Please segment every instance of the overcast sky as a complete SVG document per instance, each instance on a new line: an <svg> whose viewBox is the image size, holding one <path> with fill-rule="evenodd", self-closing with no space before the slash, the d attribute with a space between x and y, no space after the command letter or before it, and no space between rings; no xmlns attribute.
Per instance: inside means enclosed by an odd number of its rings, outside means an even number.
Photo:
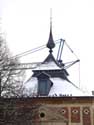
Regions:
<svg viewBox="0 0 94 125"><path fill-rule="evenodd" d="M14 55L15 55L28 50L47 43L49 33L50 17L50 8L52 8L53 33L54 39L55 40L62 38L64 38L66 41L74 51L81 61L80 63L81 85L88 89L89 90L94 90L94 78L93 74L94 70L94 22L94 0L0 0L0 19L2 31L4 32L7 41L10 49L13 54ZM41 55L45 58L45 53ZM35 56L36 60L38 57ZM77 80L77 85L78 83L78 78ZM31 59L32 63L33 59ZM76 82L76 78L74 81Z"/></svg>

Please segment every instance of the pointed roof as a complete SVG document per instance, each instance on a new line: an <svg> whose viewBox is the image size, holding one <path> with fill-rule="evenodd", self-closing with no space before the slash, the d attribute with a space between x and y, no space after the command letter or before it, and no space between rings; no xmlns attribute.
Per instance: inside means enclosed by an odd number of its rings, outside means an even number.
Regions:
<svg viewBox="0 0 94 125"><path fill-rule="evenodd" d="M48 81L49 79L53 84L53 85L50 90L49 93L48 97L49 96L53 96L57 95L58 97L63 96L84 96L88 94L85 93L74 84L68 79L68 75L69 75L66 69L62 69L59 65L58 67L58 64L53 55L51 51L50 53L46 59L45 59L43 63L34 69L33 68L33 73L31 78L28 81L27 86L27 90L33 90L35 95L37 96L38 92L38 85L39 83L38 78L40 77L44 77L42 78L48 77Z"/></svg>
<svg viewBox="0 0 94 125"><path fill-rule="evenodd" d="M69 95L76 96L83 96L86 94L81 90L74 84L68 79L68 75L69 75L66 69L64 69L64 65L61 66L59 62L55 59L52 52L54 51L52 50L55 46L54 39L53 41L52 26L52 22L50 19L50 29L49 38L46 46L47 46L48 49L49 47L49 53L45 60L39 65L34 69L33 68L33 73L31 78L28 81L27 90L29 85L29 88L31 83L33 84L33 88L31 84L31 88L28 89L34 90L32 88L36 89L34 91L36 94L37 96L38 90L39 85L38 87L39 83L40 84L38 79L41 78L45 78L45 77L49 78L46 80L50 80L53 84L53 85L50 90L49 92L49 96L59 95L58 96L58 97L62 95L71 96ZM49 84L49 83L50 82L46 83ZM35 83L35 87L34 85Z"/></svg>
<svg viewBox="0 0 94 125"><path fill-rule="evenodd" d="M50 53L44 61L43 64L46 63L50 62L54 62L57 66L59 66L52 53Z"/></svg>
<svg viewBox="0 0 94 125"><path fill-rule="evenodd" d="M85 96L88 94L81 90L81 89L71 82L69 82L60 78L50 78L50 79L53 83L53 85L50 91L49 96L52 96L57 95L58 97L61 96Z"/></svg>
<svg viewBox="0 0 94 125"><path fill-rule="evenodd" d="M36 77L37 77L37 76L39 73L44 72L50 75L50 77L59 77L64 79L68 81L69 81L67 77L69 74L68 73L65 69L61 69L64 67L62 66L61 68L61 66L58 62L54 57L52 53L52 50L55 46L54 39L53 41L52 28L52 22L50 22L50 32L48 41L47 46L50 50L49 52L50 52L46 58L42 63L42 64L34 69L33 68L33 73L35 73L31 76Z"/></svg>

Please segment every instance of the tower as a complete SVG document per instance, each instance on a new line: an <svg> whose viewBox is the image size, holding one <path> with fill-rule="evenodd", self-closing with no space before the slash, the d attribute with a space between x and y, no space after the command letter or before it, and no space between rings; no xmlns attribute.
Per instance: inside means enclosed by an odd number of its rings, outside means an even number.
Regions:
<svg viewBox="0 0 94 125"><path fill-rule="evenodd" d="M64 67L64 65L61 61L61 63L56 60L53 55L53 48L55 47L55 43L53 38L52 29L52 22L50 22L50 31L48 40L47 45L46 45L49 50L49 54L48 55L41 64L42 65L40 65L34 69L33 70L33 74L31 78L29 80L27 84L28 84L27 87L29 84L29 91L30 89L30 84L34 86L35 83L35 85L34 89L35 88L34 92L36 96L46 96L44 97L51 96L59 96L57 97L62 96L84 96L84 95L83 91L68 79L69 72L68 74L67 70ZM31 86L31 90L33 89Z"/></svg>

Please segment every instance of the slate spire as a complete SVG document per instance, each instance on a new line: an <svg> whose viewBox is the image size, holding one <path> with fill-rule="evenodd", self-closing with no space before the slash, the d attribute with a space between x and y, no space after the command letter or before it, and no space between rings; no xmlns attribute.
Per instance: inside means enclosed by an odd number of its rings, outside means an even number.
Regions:
<svg viewBox="0 0 94 125"><path fill-rule="evenodd" d="M54 40L53 40L52 27L52 17L50 17L50 30L49 37L47 45L48 48L50 49L49 52L52 53L52 50L55 46Z"/></svg>

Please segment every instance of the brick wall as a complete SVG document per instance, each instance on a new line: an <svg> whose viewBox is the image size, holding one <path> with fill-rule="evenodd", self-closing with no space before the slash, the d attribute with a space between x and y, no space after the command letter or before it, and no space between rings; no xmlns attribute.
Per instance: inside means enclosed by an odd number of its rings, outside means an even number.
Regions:
<svg viewBox="0 0 94 125"><path fill-rule="evenodd" d="M83 97L75 98L71 98L63 97L61 98L31 98L13 99L0 99L0 125L36 125L40 125L40 123L44 125L52 123L54 125L57 121L57 125L61 124L67 125L71 124L72 125L94 125L94 100L92 97L91 99L87 97L88 98L81 98ZM46 124L43 124L44 123Z"/></svg>

